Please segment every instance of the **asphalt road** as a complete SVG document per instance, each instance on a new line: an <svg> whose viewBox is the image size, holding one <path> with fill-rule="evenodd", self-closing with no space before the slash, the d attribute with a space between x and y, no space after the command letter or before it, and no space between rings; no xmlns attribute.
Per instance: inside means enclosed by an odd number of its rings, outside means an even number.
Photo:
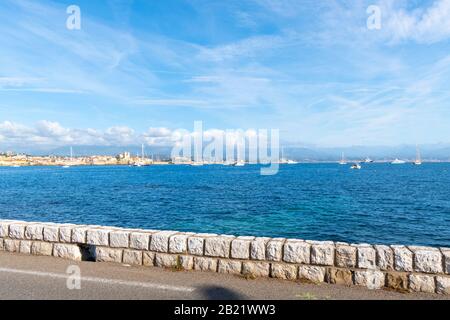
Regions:
<svg viewBox="0 0 450 320"><path fill-rule="evenodd" d="M86 262L76 262L50 257L41 257L0 252L0 299L87 299L91 300L102 299L129 299L133 300L144 299L261 299L353 299L444 299L449 297L429 294L405 294L382 290L369 290L362 288L323 284L319 285L307 284L271 279L265 279L247 280L238 276L211 273L164 270L159 268L137 267L114 264ZM80 271L81 277L79 282L75 281L71 273L68 272ZM81 285L81 289L68 289L68 281L71 286Z"/></svg>

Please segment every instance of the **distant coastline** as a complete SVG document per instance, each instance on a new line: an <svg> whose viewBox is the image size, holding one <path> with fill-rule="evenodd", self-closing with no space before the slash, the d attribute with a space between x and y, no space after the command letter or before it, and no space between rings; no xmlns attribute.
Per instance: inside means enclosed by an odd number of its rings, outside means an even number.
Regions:
<svg viewBox="0 0 450 320"><path fill-rule="evenodd" d="M194 161L190 159L180 159L175 162L169 159L160 159L156 160L148 158L136 156L130 156L129 153L124 153L114 156L86 156L72 157L50 156L36 156L12 154L0 154L0 167L22 167L45 166L138 166L161 165L191 165ZM297 164L323 164L338 163L339 159L333 160L296 159ZM423 163L449 163L449 160L423 159ZM204 161L203 165L220 165L226 162ZM381 160L375 160L371 163L390 163L395 159L383 159ZM347 159L348 164L355 163L364 163L363 159ZM406 164L413 163L415 159L404 159Z"/></svg>

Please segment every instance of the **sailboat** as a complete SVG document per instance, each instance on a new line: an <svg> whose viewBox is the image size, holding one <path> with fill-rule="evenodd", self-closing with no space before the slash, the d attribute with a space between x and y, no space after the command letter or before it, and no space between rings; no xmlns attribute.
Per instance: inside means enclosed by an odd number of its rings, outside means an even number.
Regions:
<svg viewBox="0 0 450 320"><path fill-rule="evenodd" d="M416 165L421 165L422 163L420 151L418 145L416 147L416 159L413 164Z"/></svg>
<svg viewBox="0 0 450 320"><path fill-rule="evenodd" d="M345 159L344 151L343 153L342 151L341 159L339 163L341 165L346 165L347 163Z"/></svg>
<svg viewBox="0 0 450 320"><path fill-rule="evenodd" d="M138 167L140 167L145 166L145 162L144 158L145 160L144 144L142 144L141 147L141 161L138 161L133 164L133 166Z"/></svg>
<svg viewBox="0 0 450 320"><path fill-rule="evenodd" d="M73 157L73 149L74 148L70 147L70 163L72 163ZM62 168L69 168L72 166L68 164L65 165L63 165Z"/></svg>

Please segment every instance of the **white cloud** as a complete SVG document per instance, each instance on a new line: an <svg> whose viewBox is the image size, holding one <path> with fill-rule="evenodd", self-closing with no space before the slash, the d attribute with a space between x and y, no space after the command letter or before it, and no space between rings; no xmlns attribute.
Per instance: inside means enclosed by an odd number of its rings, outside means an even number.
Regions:
<svg viewBox="0 0 450 320"><path fill-rule="evenodd" d="M57 122L44 120L39 122L32 126L27 126L17 123L9 121L0 122L0 138L2 145L13 148L18 146L25 147L32 145L51 146L83 145L102 146L114 146L137 145L143 143L150 146L158 146L171 147L180 144L185 138L193 139L198 133L184 129L171 129L164 127L150 127L145 132L140 133L126 126L115 126L102 131L90 128L86 129L66 128ZM203 138L205 142L210 142L216 139L224 139L227 144L234 144L243 135L246 137L255 137L258 132L252 129L246 130L233 130L209 129L203 131Z"/></svg>
<svg viewBox="0 0 450 320"><path fill-rule="evenodd" d="M25 77L0 77L0 87L20 87L26 84L33 84L39 82L40 82L44 79L39 78Z"/></svg>
<svg viewBox="0 0 450 320"><path fill-rule="evenodd" d="M435 43L450 38L450 0L436 0L429 8L421 9L417 9L411 12L404 9L392 9L387 6L384 11L386 14L386 22L382 28L386 27L387 33L392 36L392 41L397 42L407 40L413 40L419 43Z"/></svg>

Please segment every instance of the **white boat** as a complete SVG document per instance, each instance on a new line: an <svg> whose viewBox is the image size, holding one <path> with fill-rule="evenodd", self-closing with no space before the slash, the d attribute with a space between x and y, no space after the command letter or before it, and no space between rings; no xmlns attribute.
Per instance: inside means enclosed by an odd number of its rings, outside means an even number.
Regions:
<svg viewBox="0 0 450 320"><path fill-rule="evenodd" d="M74 148L70 147L70 163L74 162L73 161L73 149ZM72 166L68 164L65 165L63 165L62 168L69 168Z"/></svg>
<svg viewBox="0 0 450 320"><path fill-rule="evenodd" d="M353 164L350 168L353 169L360 170L361 169L361 165L358 163Z"/></svg>
<svg viewBox="0 0 450 320"><path fill-rule="evenodd" d="M418 146L416 146L416 159L413 164L416 165L422 165L422 163L420 151Z"/></svg>
<svg viewBox="0 0 450 320"><path fill-rule="evenodd" d="M345 159L345 156L343 151L342 154L341 159L339 163L341 165L346 165L347 163Z"/></svg>
<svg viewBox="0 0 450 320"><path fill-rule="evenodd" d="M236 167L241 167L245 166L245 161L243 160L241 160L237 162L233 165Z"/></svg>
<svg viewBox="0 0 450 320"><path fill-rule="evenodd" d="M281 157L279 161L279 164L298 164L298 162L284 157L284 148L282 148L281 153Z"/></svg>
<svg viewBox="0 0 450 320"><path fill-rule="evenodd" d="M373 163L374 161L368 157L367 157L364 162L367 163Z"/></svg>
<svg viewBox="0 0 450 320"><path fill-rule="evenodd" d="M397 157L395 160L390 163L396 165L402 164L404 164L407 163L403 160L399 160Z"/></svg>
<svg viewBox="0 0 450 320"><path fill-rule="evenodd" d="M20 165L14 165L11 167L16 168L20 168Z"/></svg>
<svg viewBox="0 0 450 320"><path fill-rule="evenodd" d="M145 158L144 144L142 144L141 147L141 157L140 161L138 161L132 164L133 167L140 167L147 166L147 164ZM139 154L137 154L138 159L139 158Z"/></svg>

